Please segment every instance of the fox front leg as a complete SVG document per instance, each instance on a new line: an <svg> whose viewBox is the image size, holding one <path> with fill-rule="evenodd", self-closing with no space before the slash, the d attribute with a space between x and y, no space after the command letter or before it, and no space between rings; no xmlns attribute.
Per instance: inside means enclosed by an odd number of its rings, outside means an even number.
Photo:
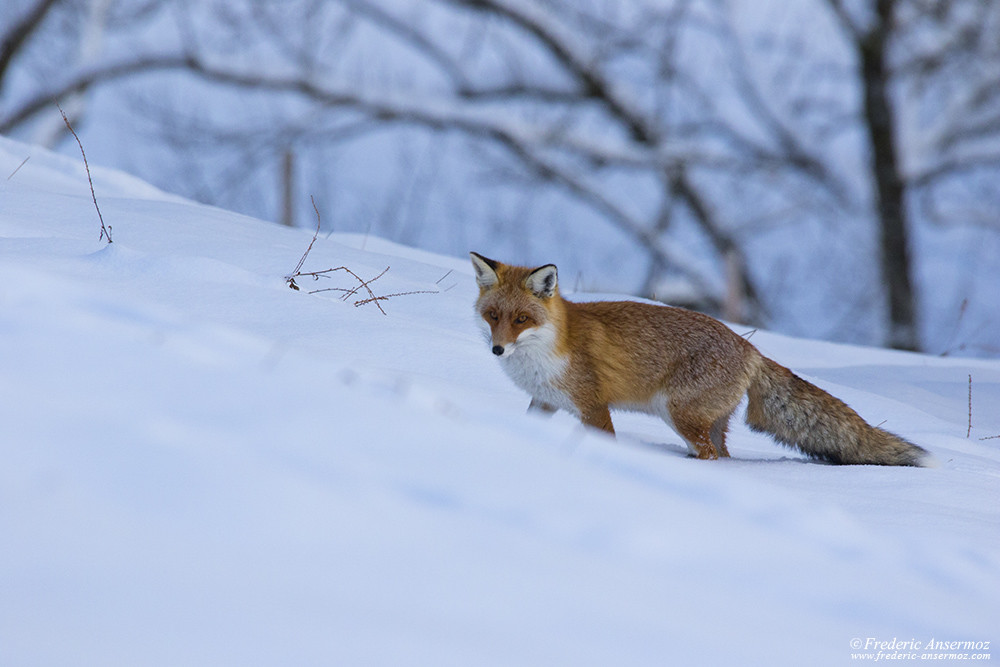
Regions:
<svg viewBox="0 0 1000 667"><path fill-rule="evenodd" d="M598 406L591 406L585 409L581 410L580 419L586 425L606 432L615 436L615 431L612 422L608 405L600 405Z"/></svg>
<svg viewBox="0 0 1000 667"><path fill-rule="evenodd" d="M556 407L533 396L528 408L528 412L538 413L546 415L550 415L557 411Z"/></svg>

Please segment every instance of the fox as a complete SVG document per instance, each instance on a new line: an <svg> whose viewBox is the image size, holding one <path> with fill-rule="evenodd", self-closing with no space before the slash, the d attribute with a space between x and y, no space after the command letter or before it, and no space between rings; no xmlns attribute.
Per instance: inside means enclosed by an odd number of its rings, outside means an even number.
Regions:
<svg viewBox="0 0 1000 667"><path fill-rule="evenodd" d="M529 411L551 413L561 409L576 416L584 425L615 435L610 410L640 411L660 418L684 440L691 456L708 460L730 457L725 440L732 416L746 395L746 422L752 431L767 433L777 442L817 460L835 463L926 467L931 461L927 450L867 422L847 404L760 353L754 345L712 316L678 307L635 301L573 302L560 296L557 268L553 263L533 268L505 264L470 251L479 294L474 307L484 334L507 377L531 396Z"/></svg>

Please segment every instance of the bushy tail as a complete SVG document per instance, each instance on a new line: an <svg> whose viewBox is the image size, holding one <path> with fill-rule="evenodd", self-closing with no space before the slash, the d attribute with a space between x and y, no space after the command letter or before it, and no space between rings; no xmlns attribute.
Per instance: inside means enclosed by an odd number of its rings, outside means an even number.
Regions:
<svg viewBox="0 0 1000 667"><path fill-rule="evenodd" d="M815 458L841 464L864 464L921 466L928 462L929 456L926 450L882 429L871 426L852 409L840 400L797 376L786 368L764 357L748 391L749 400L746 421L753 430L767 433L783 444L794 447Z"/></svg>

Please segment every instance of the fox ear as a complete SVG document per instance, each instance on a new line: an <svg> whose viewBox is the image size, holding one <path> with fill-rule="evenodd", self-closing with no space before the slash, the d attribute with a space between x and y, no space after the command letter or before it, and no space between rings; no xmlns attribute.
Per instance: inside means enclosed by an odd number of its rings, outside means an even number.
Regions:
<svg viewBox="0 0 1000 667"><path fill-rule="evenodd" d="M525 280L525 285L529 289L539 298L547 298L551 297L555 294L557 287L557 266L550 264L534 269Z"/></svg>
<svg viewBox="0 0 1000 667"><path fill-rule="evenodd" d="M475 270L477 283L480 287L485 289L493 286L499 282L499 279L496 271L498 264L496 261L489 259L474 252L470 252L470 257Z"/></svg>

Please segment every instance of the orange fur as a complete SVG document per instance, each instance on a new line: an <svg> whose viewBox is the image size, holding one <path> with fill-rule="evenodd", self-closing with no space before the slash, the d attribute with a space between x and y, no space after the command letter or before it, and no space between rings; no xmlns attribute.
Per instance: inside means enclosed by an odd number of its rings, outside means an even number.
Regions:
<svg viewBox="0 0 1000 667"><path fill-rule="evenodd" d="M682 436L694 456L707 460L729 455L725 442L729 420L744 395L749 395L748 422L755 430L762 430L816 458L837 462L919 465L926 451L867 423L847 405L760 354L755 347L714 318L689 310L632 301L576 303L560 296L555 265L533 268L511 266L471 253L480 293L475 307L488 329L493 351L512 380L532 396L531 407L547 411L562 408L575 413L585 424L614 434L611 409L639 410L660 416Z"/></svg>

